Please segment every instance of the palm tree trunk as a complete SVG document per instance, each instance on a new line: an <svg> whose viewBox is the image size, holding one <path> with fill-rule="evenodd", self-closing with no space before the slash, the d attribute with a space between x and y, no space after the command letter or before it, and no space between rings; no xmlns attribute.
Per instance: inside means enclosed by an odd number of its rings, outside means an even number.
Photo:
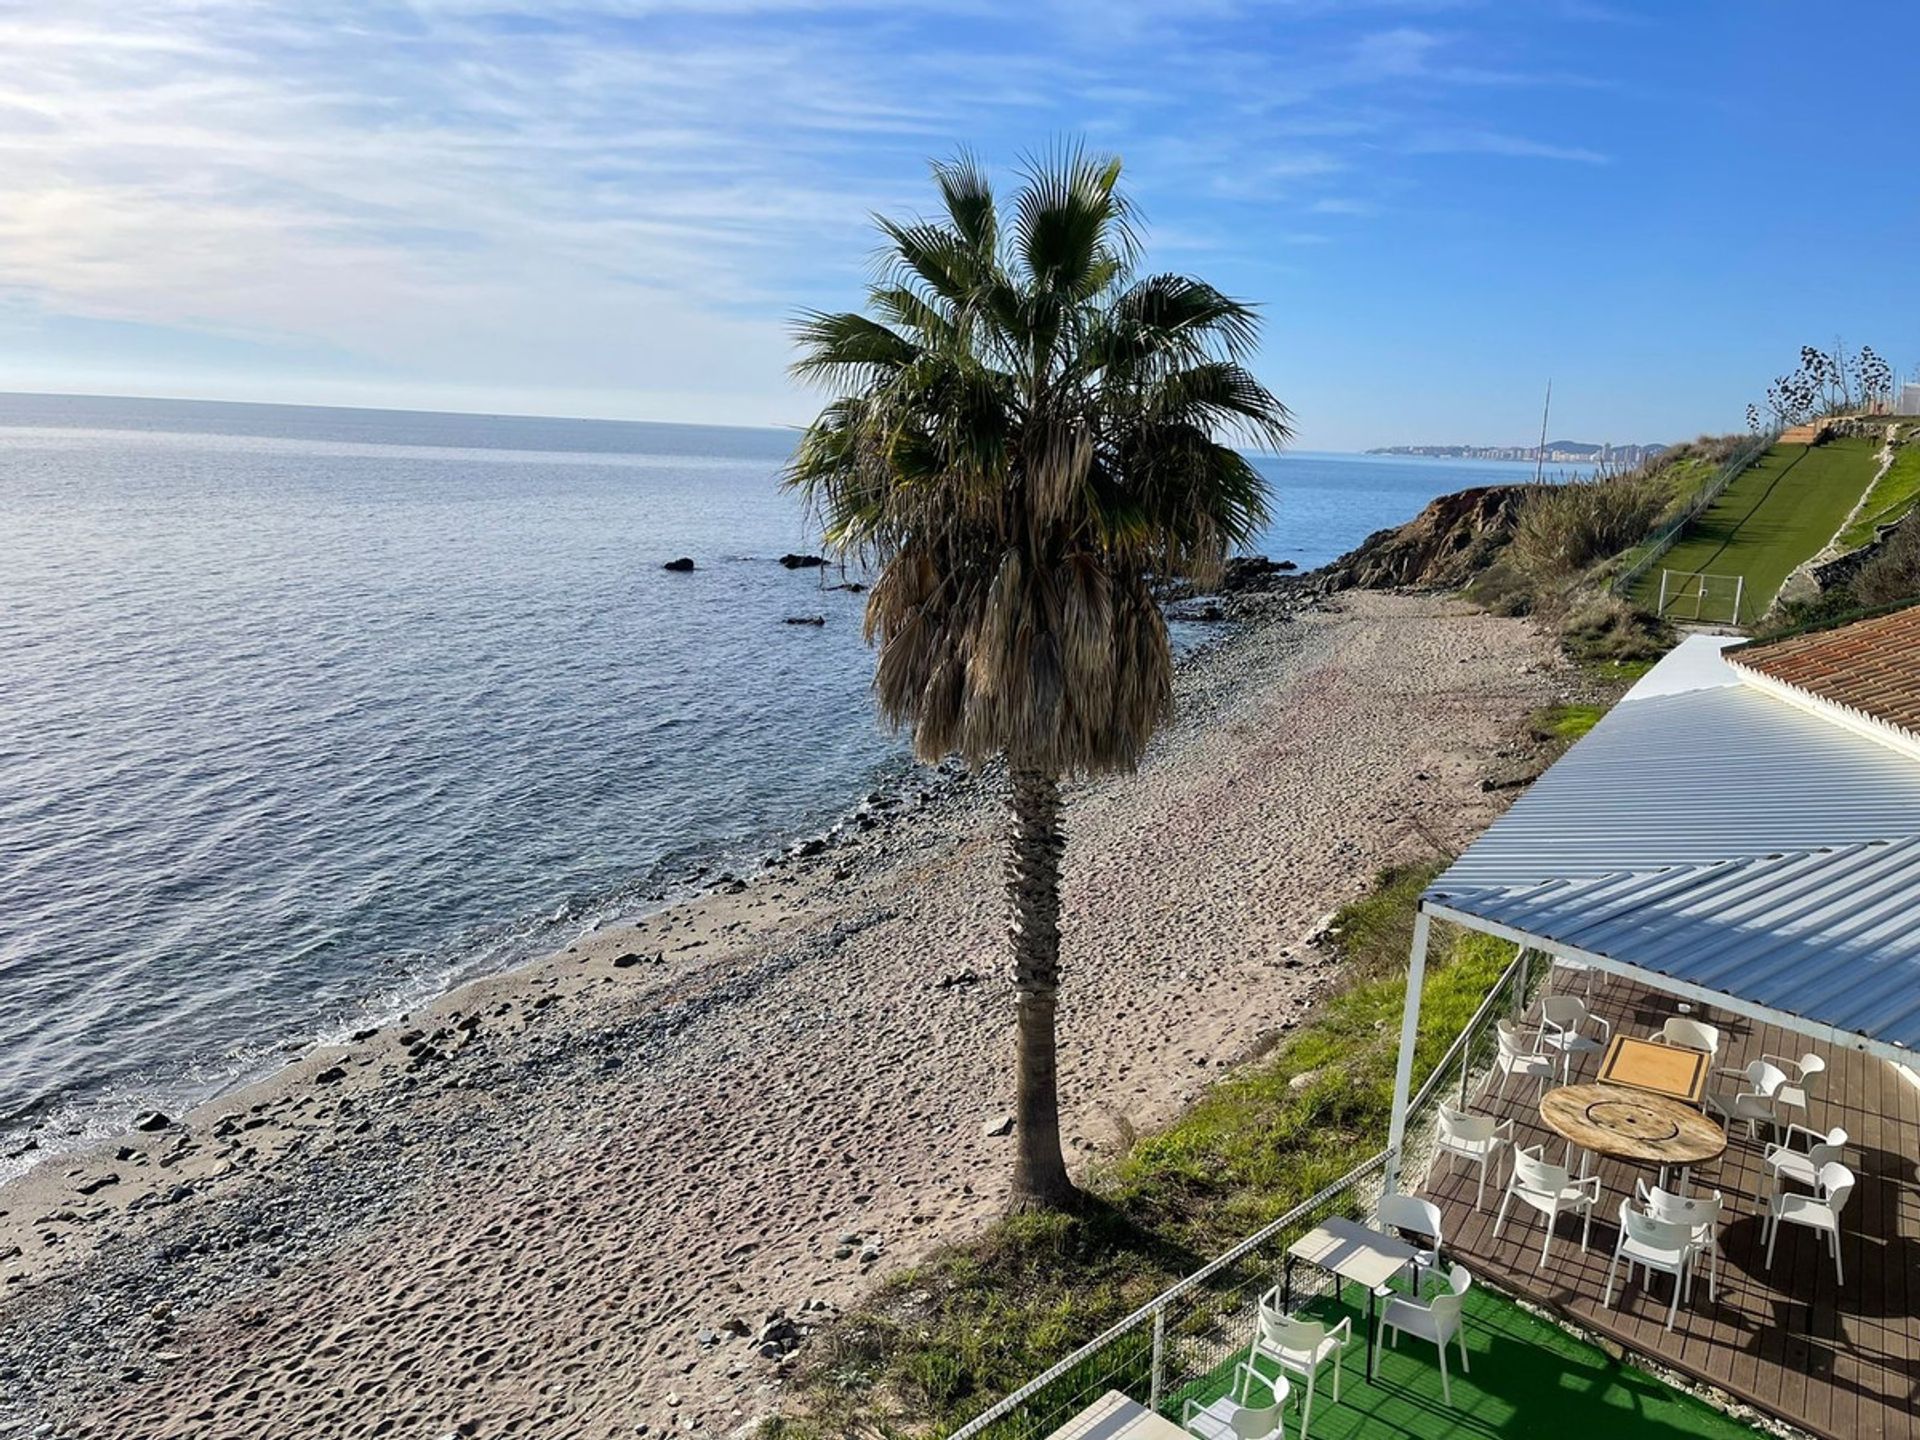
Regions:
<svg viewBox="0 0 1920 1440"><path fill-rule="evenodd" d="M1058 780L1053 774L1033 768L1015 768L1012 774L1012 829L1006 874L1011 903L1010 935L1014 962L1017 1018L1016 1158L1009 1206L1015 1210L1056 1209L1071 1205L1078 1195L1067 1175L1060 1144L1056 1076L1056 1013L1059 972L1060 857L1063 849Z"/></svg>

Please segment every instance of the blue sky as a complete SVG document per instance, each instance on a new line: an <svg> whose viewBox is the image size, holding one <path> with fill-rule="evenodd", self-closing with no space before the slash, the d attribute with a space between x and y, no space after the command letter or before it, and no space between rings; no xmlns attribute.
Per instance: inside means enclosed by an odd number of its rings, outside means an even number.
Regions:
<svg viewBox="0 0 1920 1440"><path fill-rule="evenodd" d="M814 401L786 381L786 320L797 307L853 305L874 246L866 215L926 205L925 159L966 145L1001 167L1067 136L1120 153L1149 227L1150 263L1199 274L1265 307L1262 373L1294 407L1305 447L1531 439L1545 379L1554 378L1556 435L1639 442L1732 428L1805 340L1872 344L1908 375L1920 361L1920 86L1920 6L1901 0L1825 12L1757 1L1531 0L1527 3L1000 0L429 0L266 5L248 0L0 0L0 387L751 423L804 421Z"/></svg>

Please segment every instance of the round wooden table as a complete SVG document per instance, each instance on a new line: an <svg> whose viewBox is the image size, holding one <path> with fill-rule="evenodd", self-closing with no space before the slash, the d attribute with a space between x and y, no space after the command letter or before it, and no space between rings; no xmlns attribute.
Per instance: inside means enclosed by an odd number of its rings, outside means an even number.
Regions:
<svg viewBox="0 0 1920 1440"><path fill-rule="evenodd" d="M1722 1127L1696 1109L1667 1097L1609 1084L1577 1084L1551 1090L1539 1102L1542 1121L1580 1149L1628 1161L1664 1167L1688 1167L1720 1156L1728 1146Z"/></svg>

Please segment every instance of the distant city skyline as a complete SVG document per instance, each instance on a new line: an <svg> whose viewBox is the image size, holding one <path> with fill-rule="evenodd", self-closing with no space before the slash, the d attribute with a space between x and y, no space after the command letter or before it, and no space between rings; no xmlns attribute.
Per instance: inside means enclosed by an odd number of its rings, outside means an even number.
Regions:
<svg viewBox="0 0 1920 1440"><path fill-rule="evenodd" d="M1886 146L1920 120L1905 69L1920 43L1913 6L1877 6L1869 45L1854 26L1810 26L1794 11L1712 0L1681 12L1650 0L1272 0L1021 0L499 0L346 0L261 7L241 0L22 0L0 26L0 389L746 424L800 424L819 402L785 377L793 312L856 305L874 247L869 213L909 214L932 205L924 161L968 146L1009 177L1025 152L1075 140L1119 154L1146 223L1149 265L1194 273L1262 306L1268 323L1256 370L1295 408L1303 448L1351 450L1535 430L1542 385L1554 378L1556 431L1675 440L1732 429L1805 343L1871 343L1907 377L1920 359L1920 308L1886 301L1920 234L1920 205L1893 177ZM1786 184L1794 204L1755 210Z"/></svg>

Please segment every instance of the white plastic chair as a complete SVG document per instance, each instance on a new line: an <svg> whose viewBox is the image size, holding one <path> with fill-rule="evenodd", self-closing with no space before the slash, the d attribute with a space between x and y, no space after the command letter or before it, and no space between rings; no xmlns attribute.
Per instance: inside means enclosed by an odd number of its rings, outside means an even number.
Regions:
<svg viewBox="0 0 1920 1440"><path fill-rule="evenodd" d="M1333 1403L1339 1403L1342 1369L1342 1352L1352 1333L1351 1316L1330 1327L1321 1322L1285 1314L1278 1306L1278 1288L1263 1296L1259 1306L1255 1335L1242 1369L1257 1375L1256 1360L1263 1357L1278 1366L1282 1373L1298 1375L1306 1382L1301 1404L1300 1436L1304 1440L1315 1394L1317 1371L1329 1357L1334 1361Z"/></svg>
<svg viewBox="0 0 1920 1440"><path fill-rule="evenodd" d="M1611 1308L1614 1283L1621 1258L1628 1261L1627 1283L1631 1284L1636 1266L1648 1272L1660 1271L1673 1277L1673 1293L1665 1328L1672 1330L1693 1250L1693 1226L1687 1222L1662 1220L1637 1210L1631 1201L1622 1199L1619 1209L1621 1227L1603 1295L1603 1305Z"/></svg>
<svg viewBox="0 0 1920 1440"><path fill-rule="evenodd" d="M1197 1440L1284 1440L1283 1408L1288 1388L1284 1379L1268 1381L1263 1377L1255 1377L1272 1387L1273 1404L1259 1407L1245 1405L1228 1396L1221 1397L1204 1406L1194 1399L1188 1399L1183 1409L1182 1428ZM1249 1368L1243 1364L1236 1368L1244 1372Z"/></svg>
<svg viewBox="0 0 1920 1440"><path fill-rule="evenodd" d="M1813 1052L1806 1052L1798 1060L1770 1054L1760 1057L1781 1070L1787 1079L1774 1095L1776 1111L1782 1109L1797 1110L1806 1115L1808 1107L1808 1094L1814 1083L1827 1070L1827 1064L1823 1057Z"/></svg>
<svg viewBox="0 0 1920 1440"><path fill-rule="evenodd" d="M1546 1217L1540 1260L1536 1264L1536 1271L1545 1265L1559 1213L1576 1211L1584 1216L1581 1238L1581 1252L1588 1250L1592 1212L1600 1197L1600 1179L1596 1175L1573 1181L1566 1167L1545 1162L1539 1146L1515 1149L1507 1188L1492 1234L1497 1240L1515 1198Z"/></svg>
<svg viewBox="0 0 1920 1440"><path fill-rule="evenodd" d="M1601 1052L1611 1036L1611 1024L1602 1017L1592 1014L1583 1000L1572 995L1548 995L1543 998L1539 1045L1542 1050L1555 1050L1561 1055L1563 1082L1570 1082L1574 1056ZM1589 1025L1598 1029L1602 1034L1598 1037L1586 1033Z"/></svg>
<svg viewBox="0 0 1920 1440"><path fill-rule="evenodd" d="M1717 1027L1684 1016L1674 1016L1668 1018L1659 1030L1652 1032L1650 1038L1670 1046L1700 1051L1708 1055L1710 1064L1718 1058L1721 1036Z"/></svg>
<svg viewBox="0 0 1920 1440"><path fill-rule="evenodd" d="M1384 1232L1400 1231L1416 1240L1430 1241L1409 1262L1417 1292L1419 1270L1433 1271L1438 1267L1443 1240L1441 1213L1437 1205L1420 1197L1401 1193L1386 1193L1379 1198L1376 1212L1378 1224Z"/></svg>
<svg viewBox="0 0 1920 1440"><path fill-rule="evenodd" d="M1399 1334L1410 1334L1436 1345L1444 1400L1451 1405L1447 1352L1449 1342L1457 1341L1462 1373L1471 1373L1463 1325L1464 1298L1471 1285L1471 1277L1464 1268L1456 1265L1449 1270L1447 1290L1426 1302L1400 1297L1391 1299L1379 1315L1376 1333L1376 1347L1380 1344L1388 1331L1393 1331L1392 1342L1396 1348Z"/></svg>
<svg viewBox="0 0 1920 1440"><path fill-rule="evenodd" d="M1856 1182L1855 1174L1840 1162L1828 1162L1819 1172L1817 1196L1777 1192L1772 1198L1764 1228L1767 1236L1766 1267L1771 1268L1780 1225L1786 1223L1808 1227L1825 1234L1836 1269L1836 1284L1845 1285L1841 1253L1841 1216Z"/></svg>
<svg viewBox="0 0 1920 1440"><path fill-rule="evenodd" d="M1844 1127L1835 1127L1824 1134L1796 1124L1788 1124L1782 1141L1768 1144L1763 1155L1763 1162L1772 1174L1774 1195L1780 1193L1790 1184L1797 1184L1811 1190L1818 1190L1820 1170L1829 1162L1844 1162L1849 1136ZM1806 1149L1795 1148L1798 1142L1805 1142Z"/></svg>
<svg viewBox="0 0 1920 1440"><path fill-rule="evenodd" d="M1722 1069L1720 1074L1741 1079L1745 1083L1732 1095L1721 1092L1706 1096L1706 1108L1722 1116L1729 1134L1733 1123L1740 1120L1747 1124L1750 1138L1757 1136L1759 1124L1764 1121L1772 1131L1780 1124L1774 1097L1787 1082L1787 1074L1766 1059L1756 1059L1741 1070Z"/></svg>
<svg viewBox="0 0 1920 1440"><path fill-rule="evenodd" d="M1436 1146L1437 1154L1449 1157L1450 1168L1457 1162L1465 1162L1478 1167L1475 1208L1476 1214L1482 1207L1485 1187L1490 1170L1495 1170L1502 1151L1513 1142L1513 1123L1511 1119L1499 1121L1442 1103L1439 1107Z"/></svg>
<svg viewBox="0 0 1920 1440"><path fill-rule="evenodd" d="M1709 1301L1717 1301L1717 1280L1720 1255L1719 1230L1725 1207L1724 1196L1717 1190L1707 1197L1685 1197L1658 1187L1649 1190L1643 1180L1636 1180L1636 1194L1647 1213L1664 1222L1687 1225L1691 1231L1690 1250L1685 1298L1690 1302L1691 1284L1702 1254L1708 1259Z"/></svg>
<svg viewBox="0 0 1920 1440"><path fill-rule="evenodd" d="M1547 1083L1552 1079L1557 1068L1553 1058L1540 1053L1536 1045L1526 1045L1519 1030L1512 1020L1503 1017L1497 1022L1496 1029L1498 1049L1497 1066L1502 1076L1499 1094L1504 1099L1509 1082L1516 1074L1537 1079L1536 1100L1543 1094Z"/></svg>

